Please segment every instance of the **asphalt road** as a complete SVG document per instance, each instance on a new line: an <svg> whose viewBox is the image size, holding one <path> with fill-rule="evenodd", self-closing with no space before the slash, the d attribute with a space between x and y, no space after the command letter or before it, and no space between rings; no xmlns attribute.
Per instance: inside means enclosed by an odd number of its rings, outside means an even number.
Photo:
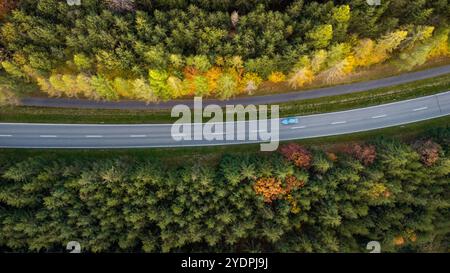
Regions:
<svg viewBox="0 0 450 273"><path fill-rule="evenodd" d="M203 140L191 140L175 141L171 134L171 124L123 125L85 125L51 124L22 124L4 123L0 124L0 147L17 148L127 148L150 147L168 147L224 145L261 142L258 134L258 140L249 140L248 131L248 122L245 122L245 129L247 133L244 140L236 140L232 141L220 140L209 141ZM339 112L305 116L300 116L298 124L286 126L280 124L280 140L301 139L365 131L399 125L450 115L450 91L436 95L371 107ZM226 136L229 132L214 132L212 135Z"/></svg>
<svg viewBox="0 0 450 273"><path fill-rule="evenodd" d="M450 73L450 65L449 65L421 71L409 73L382 79L317 89L311 90L262 96L240 97L226 101L214 100L204 100L203 105L214 104L224 106L227 104L240 104L244 105L253 104L255 105L280 103L298 100L308 99L347 94L365 91L402 84L435 77ZM145 109L149 110L164 109L169 109L178 104L182 104L187 105L192 108L193 104L193 100L175 100L167 102L145 104L145 102L133 101L121 101L117 102L97 101L82 99L50 98L44 98L30 97L21 99L21 104L24 106L49 107L70 108L105 109Z"/></svg>

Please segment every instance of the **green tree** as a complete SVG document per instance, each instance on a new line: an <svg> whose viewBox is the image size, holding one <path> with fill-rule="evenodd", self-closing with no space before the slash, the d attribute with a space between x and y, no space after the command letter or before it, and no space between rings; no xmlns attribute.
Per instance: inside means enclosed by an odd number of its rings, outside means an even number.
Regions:
<svg viewBox="0 0 450 273"><path fill-rule="evenodd" d="M169 76L166 71L158 70L149 70L149 78L150 86L154 93L157 97L163 100L167 100L171 98L171 95L169 87L167 83L168 78Z"/></svg>
<svg viewBox="0 0 450 273"><path fill-rule="evenodd" d="M208 56L201 55L197 55L199 56L192 56L187 58L186 60L186 64L195 68L200 72L203 73L207 71L211 68L211 65L207 57Z"/></svg>
<svg viewBox="0 0 450 273"><path fill-rule="evenodd" d="M222 74L219 78L217 82L217 90L218 96L222 99L227 99L231 97L236 93L237 89L237 84L235 80L231 75L227 74Z"/></svg>
<svg viewBox="0 0 450 273"><path fill-rule="evenodd" d="M333 26L329 24L325 25L320 25L316 27L307 33L306 36L308 39L310 45L315 49L322 49L328 47L333 37Z"/></svg>
<svg viewBox="0 0 450 273"><path fill-rule="evenodd" d="M92 86L97 94L103 99L110 100L117 100L119 97L117 93L114 89L112 85L111 81L100 75L96 75L98 76L94 76L91 78L91 82Z"/></svg>
<svg viewBox="0 0 450 273"><path fill-rule="evenodd" d="M333 32L334 40L341 42L343 42L347 40L348 39L347 34L347 30L349 26L350 18L351 17L350 6L348 5L343 5L333 8L332 13Z"/></svg>
<svg viewBox="0 0 450 273"><path fill-rule="evenodd" d="M82 54L75 54L73 58L74 63L80 72L81 71L88 71L91 69L92 65L92 60L85 55L81 53Z"/></svg>
<svg viewBox="0 0 450 273"><path fill-rule="evenodd" d="M3 61L2 64L3 69L9 74L14 77L17 78L27 79L28 78L26 74L17 66L13 63L8 61Z"/></svg>
<svg viewBox="0 0 450 273"><path fill-rule="evenodd" d="M206 77L202 76L197 76L194 78L195 88L195 95L198 96L204 96L208 95L209 91L208 83L208 79Z"/></svg>

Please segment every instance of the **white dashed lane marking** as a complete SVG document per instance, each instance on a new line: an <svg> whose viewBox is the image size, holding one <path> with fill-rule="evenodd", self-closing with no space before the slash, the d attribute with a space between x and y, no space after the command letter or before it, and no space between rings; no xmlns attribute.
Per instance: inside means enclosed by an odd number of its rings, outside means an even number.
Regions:
<svg viewBox="0 0 450 273"><path fill-rule="evenodd" d="M12 135L0 135L0 137L12 137Z"/></svg>
<svg viewBox="0 0 450 273"><path fill-rule="evenodd" d="M372 119L376 119L385 117L388 115L385 114L381 115L373 116Z"/></svg>
<svg viewBox="0 0 450 273"><path fill-rule="evenodd" d="M88 135L84 137L88 138L101 138L104 136L98 135Z"/></svg>
<svg viewBox="0 0 450 273"><path fill-rule="evenodd" d="M144 138L148 135L130 135L131 138Z"/></svg>
<svg viewBox="0 0 450 273"><path fill-rule="evenodd" d="M298 127L294 127L290 128L294 130L295 129L303 129L307 127L305 126L296 126Z"/></svg>
<svg viewBox="0 0 450 273"><path fill-rule="evenodd" d="M428 107L423 107L415 109L412 111L420 111L428 109Z"/></svg>
<svg viewBox="0 0 450 273"><path fill-rule="evenodd" d="M54 135L40 135L40 138L55 138L58 136Z"/></svg>
<svg viewBox="0 0 450 273"><path fill-rule="evenodd" d="M345 124L347 122L345 121L338 121L336 122L332 122L331 125Z"/></svg>

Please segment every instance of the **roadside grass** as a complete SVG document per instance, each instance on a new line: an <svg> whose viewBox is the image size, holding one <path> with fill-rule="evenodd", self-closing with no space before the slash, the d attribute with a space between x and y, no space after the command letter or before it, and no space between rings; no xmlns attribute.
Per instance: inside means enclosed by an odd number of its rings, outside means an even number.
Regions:
<svg viewBox="0 0 450 273"><path fill-rule="evenodd" d="M279 104L280 108L280 116L302 115L331 112L363 107L403 100L439 93L445 91L450 90L450 74L443 76L390 87L355 93L351 94L295 101ZM42 123L72 123L76 124L85 123L123 124L162 123L169 123L174 122L178 118L171 118L169 110L116 110L94 109L55 108L37 107L15 106L4 106L0 108L0 122L19 122Z"/></svg>
<svg viewBox="0 0 450 273"><path fill-rule="evenodd" d="M45 155L46 160L57 159L69 159L73 160L96 159L137 158L142 159L151 159L159 161L171 166L183 166L186 164L194 164L198 163L202 164L215 165L224 154L244 155L257 154L263 156L271 152L260 152L260 144L245 144L243 145L215 146L176 148L151 148L129 149L98 149L94 150L84 149L0 149L0 153L13 161L16 159L23 159L28 157ZM440 118L399 126L357 133L343 135L297 140L285 141L279 144L280 146L286 143L296 143L310 147L325 150L332 150L340 145L357 142L372 141L379 138L387 137L407 141L417 138L424 135L431 130L441 128L450 129L450 116L445 116Z"/></svg>
<svg viewBox="0 0 450 273"><path fill-rule="evenodd" d="M128 110L87 109L65 108L39 107L15 106L5 106L0 108L0 122L13 122L36 123L69 123L78 124L85 123L89 124L93 123L118 124L132 124L155 123L169 123L175 121L176 119L170 117L170 111Z"/></svg>

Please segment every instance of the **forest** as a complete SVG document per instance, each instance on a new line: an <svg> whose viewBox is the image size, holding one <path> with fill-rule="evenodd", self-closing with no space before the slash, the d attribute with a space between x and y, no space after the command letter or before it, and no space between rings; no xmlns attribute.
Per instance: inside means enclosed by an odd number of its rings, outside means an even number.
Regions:
<svg viewBox="0 0 450 273"><path fill-rule="evenodd" d="M450 126L435 129L409 141L383 137L371 141L341 144L333 149L306 146L295 143L285 143L278 152L242 155L224 154L216 160L181 160L184 164L164 164L158 157L149 158L123 155L119 157L110 154L101 157L65 155L52 152L30 155L19 153L0 153L0 249L4 251L27 252L62 252L69 241L79 241L84 251L93 252L368 252L365 248L369 241L380 241L383 252L447 252L450 240Z"/></svg>
<svg viewBox="0 0 450 273"><path fill-rule="evenodd" d="M132 99L154 102L193 96L213 97L225 100L234 96L255 94L262 83L276 84L285 83L292 89L305 87L316 81L328 86L337 82L356 71L387 63L399 71L408 71L434 58L449 56L449 30L450 6L447 0L383 0L381 6L369 6L365 0L338 1L276 0L102 0L82 0L80 6L68 5L66 1L54 0L3 0L0 6L0 72L17 81L35 83L47 95L107 100ZM3 85L0 97L11 96L11 91Z"/></svg>

